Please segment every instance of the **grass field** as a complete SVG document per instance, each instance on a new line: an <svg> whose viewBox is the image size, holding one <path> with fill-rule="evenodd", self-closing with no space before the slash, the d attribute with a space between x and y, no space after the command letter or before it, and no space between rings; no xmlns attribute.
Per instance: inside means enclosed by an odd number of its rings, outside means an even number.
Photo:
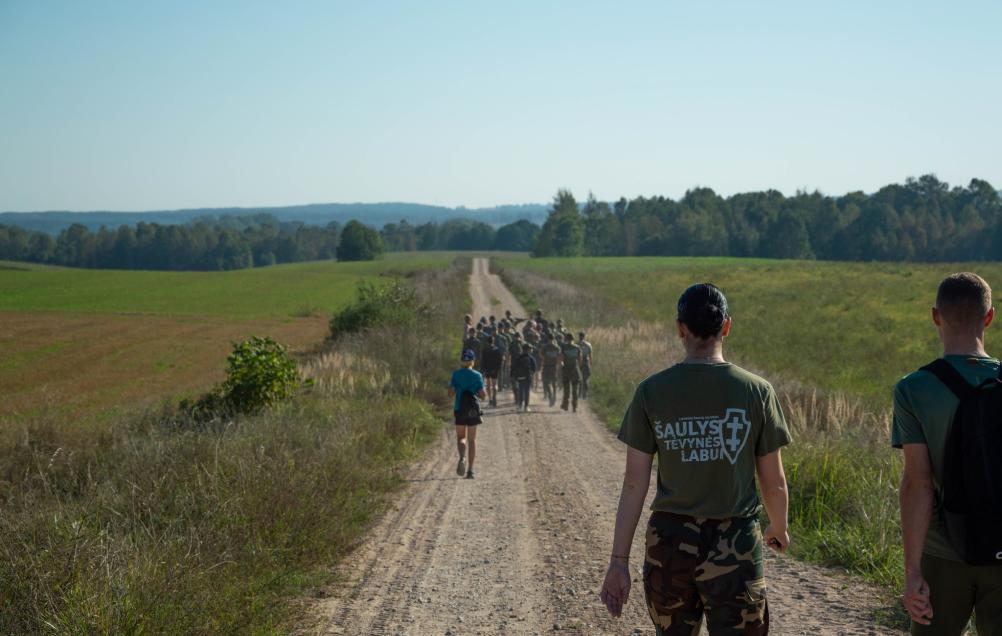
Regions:
<svg viewBox="0 0 1002 636"><path fill-rule="evenodd" d="M678 258L540 259L496 258L505 279L531 307L542 307L551 318L563 317L572 329L585 328L595 348L591 404L615 430L637 383L640 379L681 359L683 352L674 332L675 304L681 291L692 282L709 281L720 285L728 297L735 326L726 344L726 357L766 376L777 389L796 439L783 453L791 488L791 529L796 557L846 568L896 591L903 577L897 497L901 466L900 454L889 447L890 393L897 378L941 354L929 313L939 280L953 271L974 270L990 281L1002 280L1002 266L994 264L874 264ZM902 613L890 601L887 621L901 623ZM990 329L987 346L990 353L993 342Z"/></svg>
<svg viewBox="0 0 1002 636"><path fill-rule="evenodd" d="M978 272L989 281L1002 281L1002 264L937 264L843 263L715 258L649 258L524 259L500 259L500 265L542 273L589 291L624 309L627 315L649 322L668 323L674 320L676 299L688 284L709 281L724 289L735 323L727 345L730 357L807 386L856 395L875 407L887 406L896 379L939 355L939 344L929 316L937 285L946 274L967 269Z"/></svg>
<svg viewBox="0 0 1002 636"><path fill-rule="evenodd" d="M254 335L268 335L295 349L303 349L324 339L329 314L352 298L357 282L447 266L453 257L447 254L392 255L381 261L358 263L315 262L227 272L156 272L70 269L14 263L0 263L0 394L0 416L24 416L50 411L66 416L111 415L118 409L143 407L165 397L190 396L221 379L223 362L232 342Z"/></svg>
<svg viewBox="0 0 1002 636"><path fill-rule="evenodd" d="M202 422L175 410L128 413L80 423L50 410L11 419L0 426L0 597L0 634L289 634L297 631L302 598L318 593L333 577L332 568L356 543L369 522L385 508L387 494L403 482L398 469L440 431L450 403L441 386L454 364L455 317L469 310L468 259L440 269L420 260L404 267L422 267L408 282L428 309L409 316L412 320L346 336L299 357L301 372L313 382L293 399L255 414ZM42 335L36 336L36 364L80 346L75 337L67 345L47 347ZM194 317L191 332L177 332L169 347L185 358L184 342L208 329L202 317ZM80 391L98 389L104 378L91 366L79 371ZM135 347L147 348L163 326L153 322ZM82 320L109 315L76 313L58 316ZM136 351L125 349L117 362L136 359ZM210 362L214 371L224 367L222 358ZM270 270L254 270L265 277L282 273ZM338 266L331 263L328 275L338 276ZM122 322L103 336L127 327ZM79 332L97 338L100 332Z"/></svg>

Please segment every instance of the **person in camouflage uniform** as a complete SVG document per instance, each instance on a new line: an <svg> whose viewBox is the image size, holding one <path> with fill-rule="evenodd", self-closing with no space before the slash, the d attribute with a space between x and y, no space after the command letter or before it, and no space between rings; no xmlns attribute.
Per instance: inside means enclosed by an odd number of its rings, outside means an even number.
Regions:
<svg viewBox="0 0 1002 636"><path fill-rule="evenodd" d="M514 364L519 355L522 353L522 347L524 343L521 335L517 330L513 330L508 350L508 374L510 381L510 388L512 389L515 401L518 402L518 387L512 374Z"/></svg>
<svg viewBox="0 0 1002 636"><path fill-rule="evenodd" d="M647 530L647 551L643 571L649 612L659 634L690 636L699 632L705 605L717 609L708 616L707 626L711 634L726 633L758 635L768 633L768 612L766 604L761 529L756 518L711 519L661 512L653 512Z"/></svg>
<svg viewBox="0 0 1002 636"><path fill-rule="evenodd" d="M511 341L507 321L503 318L499 323L498 332L495 338L496 344L502 354L502 359L499 378L499 387L501 390L508 388L509 374L508 375L509 367L508 361L509 357L509 348Z"/></svg>
<svg viewBox="0 0 1002 636"><path fill-rule="evenodd" d="M549 406L554 406L556 401L557 379L558 364L561 356L561 348L551 340L549 336L544 335L543 343L540 349L540 356L542 360L542 381L544 392L544 397L549 400Z"/></svg>
<svg viewBox="0 0 1002 636"><path fill-rule="evenodd" d="M787 485L780 452L791 440L776 393L767 381L724 360L722 343L732 327L723 292L706 282L689 287L678 301L677 332L687 353L684 361L651 376L638 385L617 437L627 445L625 474L617 512L612 551L600 596L612 616L620 616L631 588L630 550L649 487L654 458L657 454L657 489L647 530L643 573L644 589L649 614L658 635L697 635L705 618L710 636L767 635L769 619L762 555L764 544L781 553L789 546ZM770 524L763 532L757 520L764 505Z"/></svg>
<svg viewBox="0 0 1002 636"><path fill-rule="evenodd" d="M573 337L570 333L566 333L561 348L560 360L561 364L561 377L563 388L562 403L561 408L566 411L572 404L574 413L577 409L579 388L581 378L581 365L582 353L580 348L574 342Z"/></svg>
<svg viewBox="0 0 1002 636"><path fill-rule="evenodd" d="M591 374L592 355L593 349L591 343L586 340L586 335L584 331L578 333L578 345L582 351L581 370L581 376L580 399L587 399L588 395L589 382Z"/></svg>

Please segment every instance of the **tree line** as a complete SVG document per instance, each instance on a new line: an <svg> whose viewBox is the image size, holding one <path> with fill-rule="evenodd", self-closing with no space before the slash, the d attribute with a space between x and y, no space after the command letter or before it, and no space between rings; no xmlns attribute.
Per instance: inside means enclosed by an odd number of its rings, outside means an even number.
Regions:
<svg viewBox="0 0 1002 636"><path fill-rule="evenodd" d="M873 194L855 192L836 197L806 191L787 197L775 190L722 197L709 188L692 188L679 201L663 196L620 199L612 204L589 197L581 205L569 190L558 190L543 227L524 219L498 227L467 218L413 225L405 220L375 229L356 220L319 226L280 220L269 214L239 216L201 217L183 225L141 223L93 232L80 223L69 226L56 236L0 224L0 259L92 268L175 270L224 270L322 259L363 260L377 258L385 251L474 250L529 251L538 256L629 256L636 255L719 256L840 260L959 261L974 260L1002 260L1002 201L997 190L985 180L973 179L967 187L951 187L931 174L883 187Z"/></svg>
<svg viewBox="0 0 1002 636"><path fill-rule="evenodd" d="M406 221L387 224L379 231L354 219L342 226L335 222L322 226L282 221L268 214L243 216L202 217L186 224L139 223L111 229L103 227L94 232L81 224L73 224L56 235L0 224L0 260L23 261L64 266L104 269L178 270L227 270L306 261L335 259L345 261L372 260L387 251L432 250L485 250L530 251L540 227L523 219L497 229L483 222L461 219L412 225Z"/></svg>
<svg viewBox="0 0 1002 636"><path fill-rule="evenodd" d="M535 256L628 256L633 255L722 256L868 261L873 260L930 261L1002 260L1002 203L999 192L985 180L973 179L967 187L951 187L931 174L882 188L873 194L855 192L837 197L799 191L790 198L775 190L738 194L725 198L708 188L691 189L678 201L665 197L622 199L610 205L590 196L582 206L567 189L558 191L548 217L532 248Z"/></svg>

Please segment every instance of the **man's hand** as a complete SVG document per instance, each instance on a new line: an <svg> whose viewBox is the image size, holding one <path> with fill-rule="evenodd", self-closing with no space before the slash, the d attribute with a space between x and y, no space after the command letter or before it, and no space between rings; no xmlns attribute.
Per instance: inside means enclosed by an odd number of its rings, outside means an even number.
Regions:
<svg viewBox="0 0 1002 636"><path fill-rule="evenodd" d="M786 528L779 529L769 525L765 530L763 534L763 539L766 545L777 553L785 553L791 541L790 537Z"/></svg>
<svg viewBox="0 0 1002 636"><path fill-rule="evenodd" d="M600 593L600 597L611 615L618 618L622 614L622 609L628 600L631 584L631 580L628 566L624 560L614 558L610 563Z"/></svg>
<svg viewBox="0 0 1002 636"><path fill-rule="evenodd" d="M929 586L918 570L910 570L906 572L905 591L903 603L911 618L915 622L922 625L930 625L933 615L933 611L930 601L930 593Z"/></svg>

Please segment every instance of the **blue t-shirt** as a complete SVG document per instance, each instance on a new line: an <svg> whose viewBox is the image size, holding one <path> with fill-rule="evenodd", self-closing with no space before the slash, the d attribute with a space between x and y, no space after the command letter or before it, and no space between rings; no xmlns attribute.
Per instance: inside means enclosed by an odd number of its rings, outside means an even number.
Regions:
<svg viewBox="0 0 1002 636"><path fill-rule="evenodd" d="M456 391L454 406L454 411L459 411L460 399L463 391L468 391L475 394L485 388L484 380L482 374L472 369L462 368L453 372L449 386Z"/></svg>

